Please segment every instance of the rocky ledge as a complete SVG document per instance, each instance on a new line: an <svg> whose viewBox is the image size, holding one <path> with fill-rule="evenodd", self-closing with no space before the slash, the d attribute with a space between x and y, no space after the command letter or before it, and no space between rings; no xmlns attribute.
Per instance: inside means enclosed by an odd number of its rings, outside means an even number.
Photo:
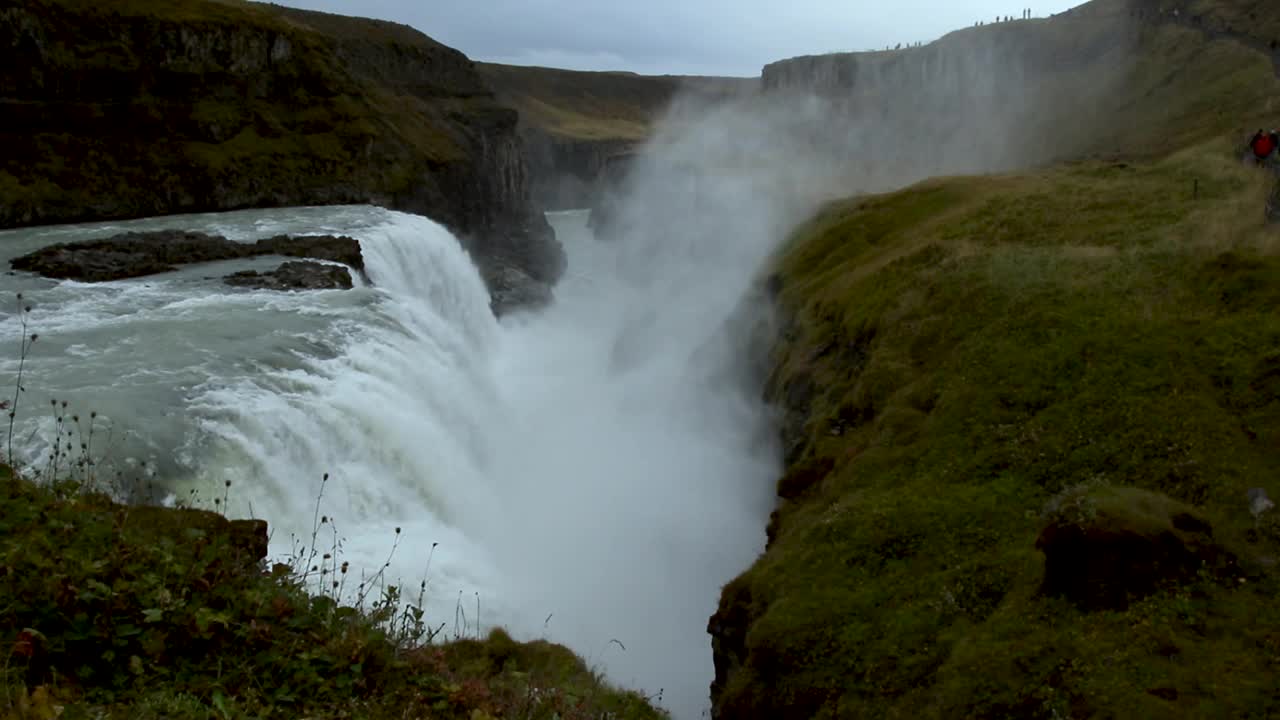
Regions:
<svg viewBox="0 0 1280 720"><path fill-rule="evenodd" d="M270 255L280 255L338 262L360 271L364 268L359 242L352 237L323 235L309 236L277 236L250 243L232 241L224 237L195 232L175 231L157 231L140 233L127 233L104 239L51 245L11 260L12 269L33 272L46 277L91 282L100 282L145 276L176 270L178 265ZM295 268L286 273L286 277L295 277L304 268ZM305 266L311 263L285 263ZM283 265L275 274L285 270Z"/></svg>
<svg viewBox="0 0 1280 720"><path fill-rule="evenodd" d="M311 261L294 261L284 263L275 270L263 273L251 270L234 273L223 278L223 282L232 286L285 291L315 289L352 289L353 283L349 270L345 266L328 264Z"/></svg>

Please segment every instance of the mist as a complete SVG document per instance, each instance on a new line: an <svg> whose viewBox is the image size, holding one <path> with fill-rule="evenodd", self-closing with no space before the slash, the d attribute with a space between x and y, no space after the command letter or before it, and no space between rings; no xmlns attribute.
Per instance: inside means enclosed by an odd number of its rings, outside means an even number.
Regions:
<svg viewBox="0 0 1280 720"><path fill-rule="evenodd" d="M711 103L694 94L677 98L630 169L593 212L590 236L583 214L557 214L554 221L571 254L569 272L548 311L508 320L500 369L512 418L493 439L497 474L521 479L504 494L493 528L507 578L531 614L552 616L545 633L601 663L613 680L657 694L678 719L704 714L713 670L705 625L723 587L763 550L763 532L782 465L773 413L761 396L774 318L760 285L789 231L831 198L888 190L938 175L1015 170L1086 149L1096 142L1109 95L1131 72L1131 39L1122 27L1102 37L1092 62L1057 70L1056 35L961 34L943 45L875 56L829 56L765 70L766 94ZM1056 121L1070 111L1069 127Z"/></svg>

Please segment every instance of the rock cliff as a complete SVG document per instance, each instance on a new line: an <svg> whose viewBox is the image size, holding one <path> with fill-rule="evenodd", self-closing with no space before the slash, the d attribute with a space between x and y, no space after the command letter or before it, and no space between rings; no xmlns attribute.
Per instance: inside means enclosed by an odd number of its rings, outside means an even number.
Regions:
<svg viewBox="0 0 1280 720"><path fill-rule="evenodd" d="M554 282L563 265L563 256L546 222L531 212L516 111L498 104L469 59L407 26L243 2L130 0L105 4L76 0L6 0L0 4L0 142L8 149L0 158L0 227L272 206L370 203L430 216L457 232L482 266L514 265L535 281Z"/></svg>
<svg viewBox="0 0 1280 720"><path fill-rule="evenodd" d="M540 209L553 210L596 207L602 192L608 189L649 137L653 128L675 98L687 94L707 101L754 93L759 85L757 78L696 78L680 76L647 76L626 72L590 72L481 63L476 66L502 102L520 110L520 126L530 178L532 203Z"/></svg>

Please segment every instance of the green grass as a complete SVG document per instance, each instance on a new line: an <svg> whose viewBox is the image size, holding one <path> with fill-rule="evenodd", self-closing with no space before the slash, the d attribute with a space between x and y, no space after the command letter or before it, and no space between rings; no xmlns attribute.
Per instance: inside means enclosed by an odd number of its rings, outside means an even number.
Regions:
<svg viewBox="0 0 1280 720"><path fill-rule="evenodd" d="M483 63L478 65L481 74L502 100L517 109L526 124L557 136L591 140L612 139L640 141L648 137L653 125L679 89L679 78L648 76L614 72L585 72L533 67L523 67Z"/></svg>
<svg viewBox="0 0 1280 720"><path fill-rule="evenodd" d="M8 467L0 470L0 639L7 659L0 668L0 717L7 718L262 718L298 717L393 718L655 718L662 717L639 694L611 689L572 652L547 642L517 643L499 629L486 638L422 644L420 635L432 622L417 609L418 602L387 585L359 607L342 606L328 596L307 594L300 573L285 565L266 571L247 548L251 528L206 511L121 506L67 484L40 486L14 477ZM326 556L316 563L329 566L329 577L346 582L336 559Z"/></svg>
<svg viewBox="0 0 1280 720"><path fill-rule="evenodd" d="M685 90L708 99L725 98L740 94L749 94L755 87L754 79L736 78L665 76L648 76L625 72L598 72L480 63L476 67L501 101L517 109L526 125L557 137L580 140L614 140L641 141L646 140L674 97Z"/></svg>
<svg viewBox="0 0 1280 720"><path fill-rule="evenodd" d="M788 329L777 348L770 392L792 410L791 468L832 468L791 487L772 524L773 541L754 567L727 587L721 607L748 617L741 661L719 700L732 717L1263 717L1280 711L1275 669L1280 661L1280 581L1268 567L1280 551L1280 527L1273 512L1255 529L1245 492L1254 485L1280 496L1280 313L1280 231L1263 227L1263 201L1274 180L1237 162L1232 143L1214 141L1158 160L1135 163L1082 162L1033 174L935 180L893 194L835 202L798 230L776 264ZM1103 496L1110 506L1135 505L1127 517L1150 517L1136 505L1134 487L1196 507L1255 579L1240 586L1209 578L1135 602L1127 611L1088 613L1038 593L1044 560L1035 548L1043 508L1055 495L1084 483L1120 488Z"/></svg>

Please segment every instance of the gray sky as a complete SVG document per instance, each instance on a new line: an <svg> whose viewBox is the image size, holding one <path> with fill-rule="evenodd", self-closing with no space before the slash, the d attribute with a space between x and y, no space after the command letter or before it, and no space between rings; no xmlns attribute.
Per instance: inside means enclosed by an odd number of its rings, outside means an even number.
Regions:
<svg viewBox="0 0 1280 720"><path fill-rule="evenodd" d="M1018 16L1026 1L1038 18L1081 4L1080 0L1047 0L1041 4L1023 0L649 0L643 3L602 0L275 0L291 6L393 20L410 25L477 60L592 70L628 70L648 74L757 75L765 63L798 55L879 48L900 43L932 40L950 31L1001 15Z"/></svg>

